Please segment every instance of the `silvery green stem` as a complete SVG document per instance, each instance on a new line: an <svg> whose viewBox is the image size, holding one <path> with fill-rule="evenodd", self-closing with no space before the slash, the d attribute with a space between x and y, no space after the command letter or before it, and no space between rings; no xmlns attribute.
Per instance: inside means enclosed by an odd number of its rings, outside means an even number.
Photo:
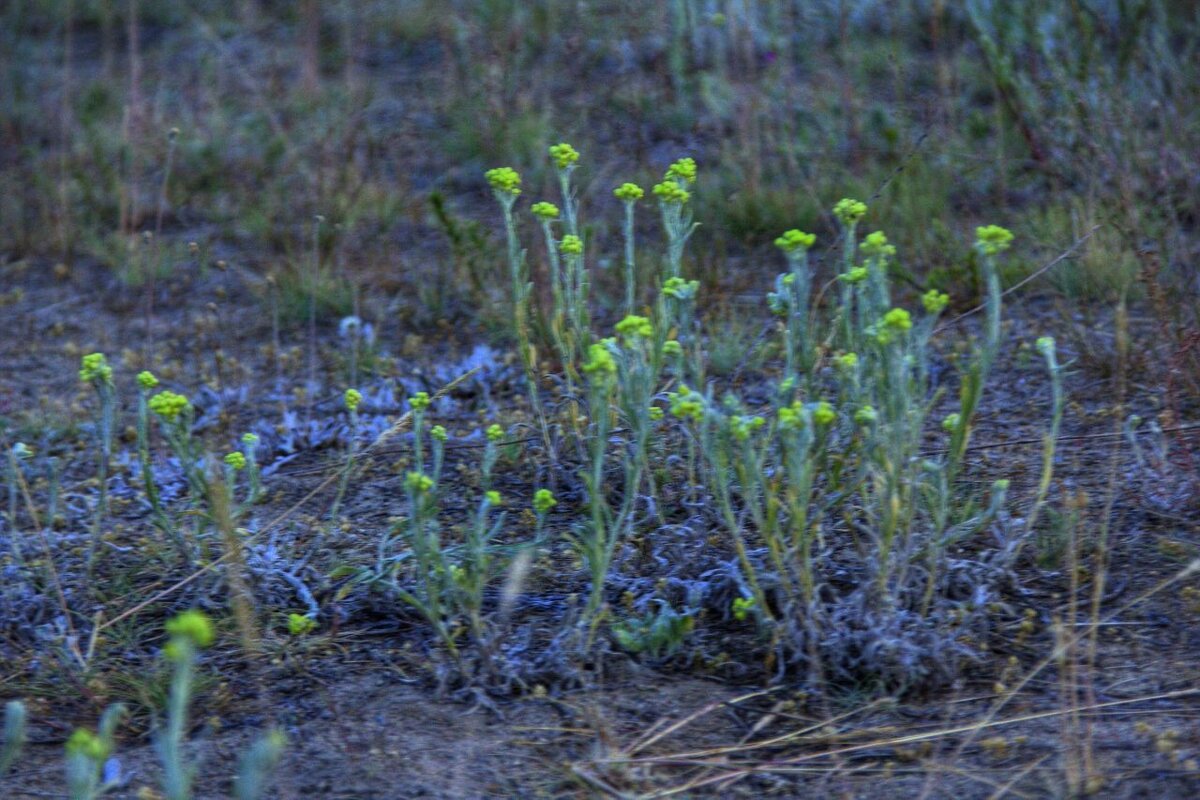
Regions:
<svg viewBox="0 0 1200 800"><path fill-rule="evenodd" d="M241 760L238 777L234 786L234 793L236 800L257 800L264 795L270 784L271 773L275 770L281 760L286 743L286 737L281 730L276 729L271 731L257 741Z"/></svg>
<svg viewBox="0 0 1200 800"><path fill-rule="evenodd" d="M1050 428L1043 440L1043 454L1041 475L1035 501L1029 515L1026 526L1027 533L1032 532L1041 508L1045 502L1053 473L1053 461L1063 413L1064 399L1060 366L1057 361L1054 339L1047 337L1038 340L1037 346L1044 356L1051 380L1052 392L1052 414Z"/></svg>
<svg viewBox="0 0 1200 800"><path fill-rule="evenodd" d="M14 700L7 703L5 709L5 721L2 747L0 747L0 777L6 772L18 758L26 741L26 712L23 703Z"/></svg>
<svg viewBox="0 0 1200 800"><path fill-rule="evenodd" d="M626 315L634 314L636 297L635 245L634 236L635 224L634 200L625 200L624 237L625 297Z"/></svg>
<svg viewBox="0 0 1200 800"><path fill-rule="evenodd" d="M191 783L194 776L194 769L185 762L182 750L187 713L193 686L196 653L193 645L185 639L179 638L171 642L177 650L174 654L175 668L170 689L166 727L159 737L158 746L163 767L163 790L168 800L190 800Z"/></svg>
<svg viewBox="0 0 1200 800"><path fill-rule="evenodd" d="M860 341L861 329L863 321L861 307L859 311L859 325L856 331L853 319L853 301L854 285L847 281L842 281L841 292L842 318L841 317L843 346L846 351L857 351L860 347ZM845 229L843 247L843 274L853 268L856 248L856 224L852 223Z"/></svg>

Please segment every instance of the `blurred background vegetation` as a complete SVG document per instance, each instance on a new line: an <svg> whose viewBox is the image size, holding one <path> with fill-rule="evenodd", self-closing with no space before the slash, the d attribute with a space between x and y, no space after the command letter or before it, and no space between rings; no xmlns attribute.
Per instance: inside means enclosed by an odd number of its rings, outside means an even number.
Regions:
<svg viewBox="0 0 1200 800"><path fill-rule="evenodd" d="M948 289L961 306L973 303L980 289L968 233L980 222L1002 222L1020 237L1009 280L1016 281L1092 230L1073 258L1041 284L1057 297L1088 305L1148 296L1184 351L1195 317L1200 135L1200 10L1191 0L759 0L579 0L351 0L280 2L265 0L7 0L0 19L0 259L50 264L100 263L127 284L223 259L254 279L275 276L285 312L298 320L314 279L326 322L350 312L361 296L366 313L416 322L475 317L495 296L489 284L502 249L482 171L506 164L522 170L531 202L552 189L546 146L568 140L584 154L581 194L596 254L615 254L619 211L610 189L625 179L648 184L677 156L693 156L701 166L692 272L725 299L716 312L731 318L740 293L765 286L774 265L768 245L786 227L814 230L830 246L836 230L828 210L841 196L862 197L901 252L897 278L915 287ZM306 268L316 215L321 215L318 278ZM617 298L618 269L601 276Z"/></svg>

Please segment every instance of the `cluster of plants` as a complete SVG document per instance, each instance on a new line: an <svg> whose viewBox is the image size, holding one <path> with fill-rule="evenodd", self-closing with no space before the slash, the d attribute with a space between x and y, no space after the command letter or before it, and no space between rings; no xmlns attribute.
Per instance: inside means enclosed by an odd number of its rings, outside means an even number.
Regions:
<svg viewBox="0 0 1200 800"><path fill-rule="evenodd" d="M743 624L756 633L766 661L779 675L800 673L816 691L831 681L901 689L949 679L987 636L989 619L1049 487L1054 437L1062 407L1060 372L1052 339L1039 339L1055 397L1040 490L1019 524L1007 508L1005 479L978 497L959 482L980 399L1001 344L1001 293L996 261L1013 237L1000 226L979 227L975 246L986 276L985 323L959 360L958 399L951 414L933 419L946 388L931 382L934 329L950 298L935 289L924 294L916 314L894 302L888 274L897 252L880 230L859 236L867 205L845 198L832 211L842 225L834 278L821 286L809 258L816 236L792 229L775 241L788 266L766 297L785 358L776 377L751 388L753 401L708 378L705 335L696 321L699 282L683 276L683 250L694 228L690 204L698 176L694 160L680 159L653 188L666 244L661 259L640 254L655 266L648 286L635 285L634 209L645 193L627 182L613 192L625 207L625 294L609 305L626 313L606 338L590 325L588 243L583 241L570 179L580 157L573 147L562 143L550 149L564 208L538 201L528 209L542 231L552 286L550 306L538 314L513 211L521 194L520 176L510 168L491 169L486 176L503 211L512 288L513 335L549 454L555 433L568 440L586 511L566 534L588 576L588 599L577 618L589 631L605 619L623 649L660 655L679 649L702 615L712 622ZM733 557L723 566L724 581L663 582L612 601L633 553L655 551L655 539L681 524ZM561 391L577 393L587 419L550 413L540 401L531 330L534 318L549 334L564 378ZM678 567L659 563L674 578Z"/></svg>
<svg viewBox="0 0 1200 800"><path fill-rule="evenodd" d="M208 617L199 611L186 611L171 619L165 626L169 639L162 649L162 657L171 664L172 676L165 718L157 728L155 743L162 769L161 790L167 800L189 800L200 765L189 759L184 752L187 712L193 693L199 651L215 642L214 628ZM66 787L69 800L93 800L126 785L128 780L115 753L117 729L128 710L121 704L113 704L103 714L96 730L84 727L77 728L66 741ZM271 774L281 758L286 742L285 734L276 730L265 735L245 751L233 788L233 796L239 800L251 800L264 796L270 784ZM19 700L6 704L3 737L0 747L0 777L16 763L26 742L26 708Z"/></svg>

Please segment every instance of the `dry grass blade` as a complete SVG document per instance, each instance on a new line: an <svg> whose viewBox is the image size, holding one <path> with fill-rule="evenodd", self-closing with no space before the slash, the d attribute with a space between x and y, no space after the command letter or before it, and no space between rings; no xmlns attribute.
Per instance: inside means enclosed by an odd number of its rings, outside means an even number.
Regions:
<svg viewBox="0 0 1200 800"><path fill-rule="evenodd" d="M689 766L724 771L720 774L694 779L685 784L645 795L645 798L670 797L694 790L743 779L755 774L791 771L795 767L805 763L949 738L966 734L969 740L981 731L1047 719L1055 719L1072 712L1067 709L1057 709L997 720L991 715L970 724L941 728L930 731L876 739L866 742L748 764L731 764L726 757L753 750L754 746L721 748L714 751L722 756L722 761L706 761L698 752L636 758L613 757L593 762L620 766L665 767ZM1098 703L1074 709L1075 712L1090 712L1142 703L1170 700L1200 695L1200 689L1184 689L1176 691ZM778 739L784 741L794 737L786 736ZM964 748L960 745L958 753Z"/></svg>

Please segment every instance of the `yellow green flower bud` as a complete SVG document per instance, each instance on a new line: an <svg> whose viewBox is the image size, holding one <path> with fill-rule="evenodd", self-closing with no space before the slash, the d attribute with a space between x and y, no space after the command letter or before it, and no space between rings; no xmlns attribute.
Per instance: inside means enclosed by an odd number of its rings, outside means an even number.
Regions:
<svg viewBox="0 0 1200 800"><path fill-rule="evenodd" d="M629 315L616 324L615 331L618 335L629 339L644 338L648 339L653 336L653 327L650 321L645 317L634 315Z"/></svg>
<svg viewBox="0 0 1200 800"><path fill-rule="evenodd" d="M405 488L415 494L419 494L430 490L433 486L433 479L426 475L418 471L411 471L407 473L405 480Z"/></svg>
<svg viewBox="0 0 1200 800"><path fill-rule="evenodd" d="M695 280L688 281L680 277L670 277L663 285L662 291L664 295L678 300L687 300L695 297L699 289L699 281Z"/></svg>
<svg viewBox="0 0 1200 800"><path fill-rule="evenodd" d="M792 229L785 232L774 241L775 245L786 253L790 253L798 251L805 251L812 247L815 241L815 234L807 233L801 231L797 229Z"/></svg>
<svg viewBox="0 0 1200 800"><path fill-rule="evenodd" d="M485 498L488 503L493 506L498 506L502 504L502 498L500 493L495 490L489 490L485 492Z"/></svg>
<svg viewBox="0 0 1200 800"><path fill-rule="evenodd" d="M293 612L288 614L288 631L291 636L301 636L312 632L317 626L317 621L308 616Z"/></svg>
<svg viewBox="0 0 1200 800"><path fill-rule="evenodd" d="M855 411L854 416L854 421L860 425L868 425L876 421L877 417L877 412L871 405L864 405Z"/></svg>
<svg viewBox="0 0 1200 800"><path fill-rule="evenodd" d="M675 181L682 181L688 183L694 183L697 175L697 170L695 161L691 158L686 157L677 160L671 164L664 176L664 180Z"/></svg>
<svg viewBox="0 0 1200 800"><path fill-rule="evenodd" d="M166 632L174 639L185 640L197 647L208 647L215 640L215 633L211 622L207 615L197 610L188 610L177 615L166 623Z"/></svg>
<svg viewBox="0 0 1200 800"><path fill-rule="evenodd" d="M494 423L486 429L486 438L492 442L498 442L504 438L505 434L504 430L502 426Z"/></svg>
<svg viewBox="0 0 1200 800"><path fill-rule="evenodd" d="M664 411L661 407L655 406L651 406L648 410L649 418L653 421L660 421L664 416Z"/></svg>
<svg viewBox="0 0 1200 800"><path fill-rule="evenodd" d="M521 177L515 170L509 167L500 167L488 170L485 174L485 178L494 191L515 196L519 195L521 191L520 187Z"/></svg>
<svg viewBox="0 0 1200 800"><path fill-rule="evenodd" d="M815 423L819 425L827 425L831 423L835 420L837 415L831 404L828 401L820 400L812 412L812 417Z"/></svg>
<svg viewBox="0 0 1200 800"><path fill-rule="evenodd" d="M444 426L440 425L435 425L430 430L430 437L439 442L444 442L447 440L448 436L447 432Z"/></svg>
<svg viewBox="0 0 1200 800"><path fill-rule="evenodd" d="M107 362L103 353L96 352L82 356L79 374L80 381L87 383L112 384L112 368Z"/></svg>
<svg viewBox="0 0 1200 800"><path fill-rule="evenodd" d="M668 356L673 357L681 356L683 352L681 344L676 340L668 340L663 343L663 353Z"/></svg>
<svg viewBox="0 0 1200 800"><path fill-rule="evenodd" d="M532 503L534 509L539 515L543 515L559 503L549 489L541 488L535 492Z"/></svg>
<svg viewBox="0 0 1200 800"><path fill-rule="evenodd" d="M756 606L756 601L752 598L738 597L733 600L732 607L732 614L737 621L745 621Z"/></svg>
<svg viewBox="0 0 1200 800"><path fill-rule="evenodd" d="M835 360L840 368L848 372L852 372L857 366L859 362L858 355L852 351L838 356Z"/></svg>
<svg viewBox="0 0 1200 800"><path fill-rule="evenodd" d="M245 468L247 461L244 454L239 451L234 451L224 455L224 462L235 470L241 470Z"/></svg>
<svg viewBox="0 0 1200 800"><path fill-rule="evenodd" d="M939 292L935 289L931 289L922 296L922 303L927 312L931 314L936 314L941 312L949 303L949 296L945 293Z"/></svg>
<svg viewBox="0 0 1200 800"><path fill-rule="evenodd" d="M148 406L150 410L168 422L174 422L189 408L190 404L187 397L170 391L162 391L149 399Z"/></svg>
<svg viewBox="0 0 1200 800"><path fill-rule="evenodd" d="M346 409L352 413L356 412L360 405L362 400L362 394L358 390L352 388L345 390L344 397L344 402Z"/></svg>
<svg viewBox="0 0 1200 800"><path fill-rule="evenodd" d="M632 203L641 199L644 195L644 190L639 186L633 183L625 182L614 190L614 195L619 199L628 203Z"/></svg>
<svg viewBox="0 0 1200 800"><path fill-rule="evenodd" d="M976 228L977 246L987 255L995 255L1009 248L1014 236L1008 229L993 224Z"/></svg>
<svg viewBox="0 0 1200 800"><path fill-rule="evenodd" d="M431 403L430 396L424 390L416 393L408 399L410 407L415 411L423 411L429 407Z"/></svg>
<svg viewBox="0 0 1200 800"><path fill-rule="evenodd" d="M907 310L900 308L893 308L886 313L883 318L883 325L895 331L905 331L910 330L912 326L911 315Z"/></svg>
<svg viewBox="0 0 1200 800"><path fill-rule="evenodd" d="M608 376L615 374L616 370L616 364L606 345L602 342L590 344L588 351L588 358L582 368L585 373L590 375L597 381L604 380Z"/></svg>
<svg viewBox="0 0 1200 800"><path fill-rule="evenodd" d="M848 198L843 198L833 207L833 212L842 223L848 227L857 223L864 216L867 211L867 205L860 201Z"/></svg>
<svg viewBox="0 0 1200 800"><path fill-rule="evenodd" d="M653 186L653 193L660 198L661 202L666 203L685 204L690 198L690 193L674 180L666 180Z"/></svg>
<svg viewBox="0 0 1200 800"><path fill-rule="evenodd" d="M846 283L853 284L860 283L866 280L868 276L868 270L864 267L853 267L845 273L839 274L838 279Z"/></svg>
<svg viewBox="0 0 1200 800"><path fill-rule="evenodd" d="M944 418L941 424L942 429L949 434L958 428L961 418L959 413L951 413Z"/></svg>
<svg viewBox="0 0 1200 800"><path fill-rule="evenodd" d="M69 754L83 756L95 763L102 763L108 758L110 748L99 735L85 728L80 728L75 730L66 742L66 749Z"/></svg>
<svg viewBox="0 0 1200 800"><path fill-rule="evenodd" d="M144 370L138 373L136 380L140 388L148 391L157 387L159 382L152 372Z"/></svg>
<svg viewBox="0 0 1200 800"><path fill-rule="evenodd" d="M565 235L560 243L561 253L575 255L583 253L583 244L581 238L575 235Z"/></svg>
<svg viewBox="0 0 1200 800"><path fill-rule="evenodd" d="M560 212L558 207L550 202L540 201L531 206L530 211L537 217L547 220L558 219Z"/></svg>
<svg viewBox="0 0 1200 800"><path fill-rule="evenodd" d="M576 163L579 159L579 153L570 144L564 143L560 143L549 148L549 154L556 167L560 169L565 169Z"/></svg>
<svg viewBox="0 0 1200 800"><path fill-rule="evenodd" d="M876 231L867 235L864 240L860 245L862 252L868 256L889 257L894 256L896 252L896 248L888 242L886 235L881 231Z"/></svg>

